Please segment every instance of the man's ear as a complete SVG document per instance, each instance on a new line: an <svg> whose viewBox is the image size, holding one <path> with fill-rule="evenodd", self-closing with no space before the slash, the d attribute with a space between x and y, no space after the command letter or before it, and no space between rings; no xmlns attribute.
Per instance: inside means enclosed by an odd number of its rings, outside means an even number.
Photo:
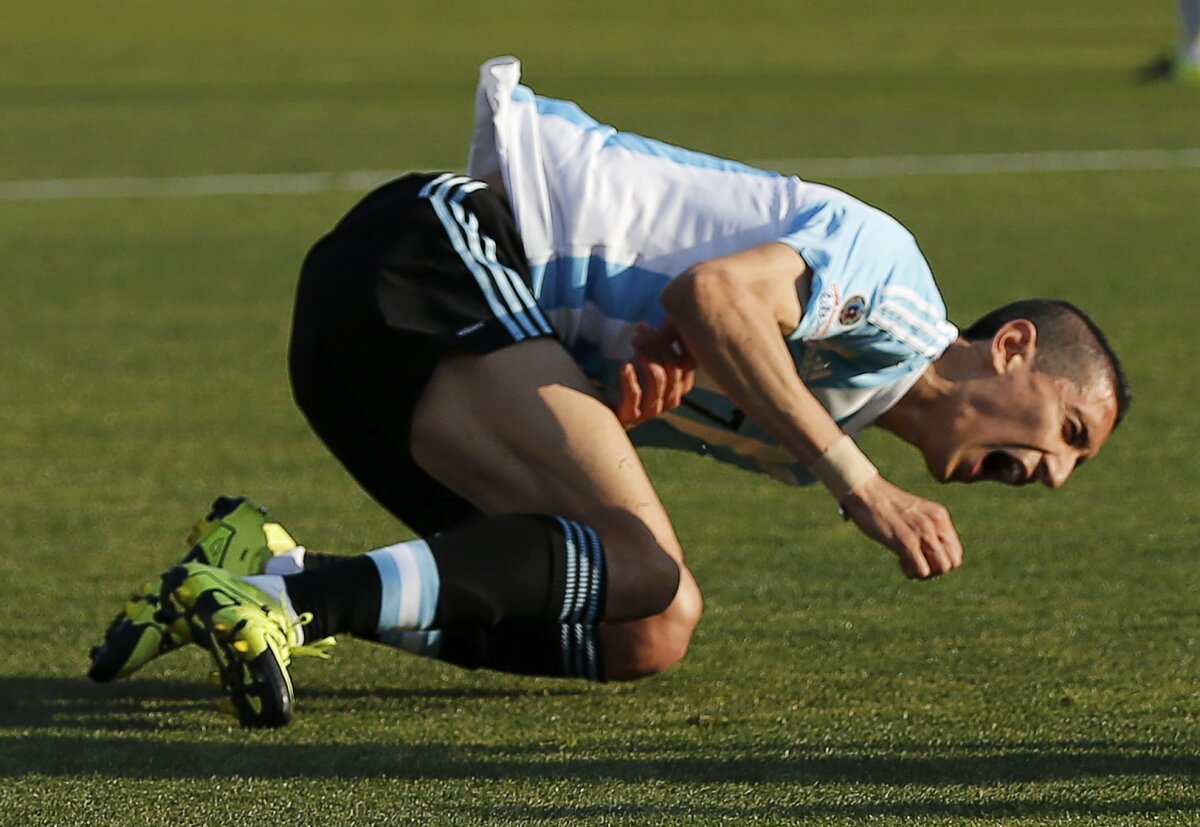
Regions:
<svg viewBox="0 0 1200 827"><path fill-rule="evenodd" d="M998 374L1008 373L1016 369L1031 367L1036 353L1037 337L1037 328L1030 320L1017 319L1008 322L998 329L992 338L989 353L992 368Z"/></svg>

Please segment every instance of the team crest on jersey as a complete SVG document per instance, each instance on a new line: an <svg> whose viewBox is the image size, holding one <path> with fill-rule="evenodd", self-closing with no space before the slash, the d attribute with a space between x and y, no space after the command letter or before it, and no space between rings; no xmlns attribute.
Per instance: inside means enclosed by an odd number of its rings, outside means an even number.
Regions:
<svg viewBox="0 0 1200 827"><path fill-rule="evenodd" d="M838 317L838 324L843 327L853 327L860 323L865 318L867 305L866 300L862 295L854 295L846 301L842 307Z"/></svg>

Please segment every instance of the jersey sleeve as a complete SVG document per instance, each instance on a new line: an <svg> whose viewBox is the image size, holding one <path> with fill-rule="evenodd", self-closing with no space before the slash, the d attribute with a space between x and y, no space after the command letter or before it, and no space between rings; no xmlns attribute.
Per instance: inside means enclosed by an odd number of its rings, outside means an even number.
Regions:
<svg viewBox="0 0 1200 827"><path fill-rule="evenodd" d="M779 239L802 255L811 270L811 290L798 327L787 337L802 376L810 386L871 387L891 381L936 359L957 336L958 330L947 321L945 307L931 271L912 234L891 216L856 200L832 198L817 204L796 219L794 230Z"/></svg>

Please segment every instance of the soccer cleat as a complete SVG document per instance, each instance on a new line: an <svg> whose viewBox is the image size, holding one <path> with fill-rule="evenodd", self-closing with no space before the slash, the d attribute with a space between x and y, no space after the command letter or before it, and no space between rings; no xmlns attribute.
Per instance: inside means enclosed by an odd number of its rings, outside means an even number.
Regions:
<svg viewBox="0 0 1200 827"><path fill-rule="evenodd" d="M1141 68L1140 73L1142 79L1150 82L1161 81L1173 82L1185 85L1200 85L1200 63L1180 53L1161 55Z"/></svg>
<svg viewBox="0 0 1200 827"><path fill-rule="evenodd" d="M1200 62L1185 60L1181 58L1175 61L1173 69L1173 76L1175 81L1183 84L1200 86Z"/></svg>
<svg viewBox="0 0 1200 827"><path fill-rule="evenodd" d="M162 576L159 619L173 628L182 622L193 640L207 647L216 666L215 675L210 674L209 681L220 684L228 696L220 704L221 711L234 715L245 727L280 727L291 721L295 695L288 670L293 654L326 657L334 641L330 638L304 646L301 627L312 619L311 613L293 619L278 600L224 569L193 562L176 566Z"/></svg>
<svg viewBox="0 0 1200 827"><path fill-rule="evenodd" d="M182 562L197 562L218 566L238 575L260 574L273 555L295 548L297 544L281 525L270 521L267 511L243 497L218 497L207 517L197 522L187 541L190 549ZM156 620L155 615L160 606L158 586L146 585L131 595L123 610L115 617L106 631L103 642L91 650L91 665L87 674L93 681L104 682L128 676L155 658L190 641L187 625L169 625Z"/></svg>

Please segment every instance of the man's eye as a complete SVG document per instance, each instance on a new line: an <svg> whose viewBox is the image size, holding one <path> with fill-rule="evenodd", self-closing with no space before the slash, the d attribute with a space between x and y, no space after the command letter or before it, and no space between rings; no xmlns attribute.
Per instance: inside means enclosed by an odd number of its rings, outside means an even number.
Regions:
<svg viewBox="0 0 1200 827"><path fill-rule="evenodd" d="M1085 431L1082 425L1075 421L1068 421L1064 426L1064 438L1067 443L1073 445L1078 445L1085 440Z"/></svg>

